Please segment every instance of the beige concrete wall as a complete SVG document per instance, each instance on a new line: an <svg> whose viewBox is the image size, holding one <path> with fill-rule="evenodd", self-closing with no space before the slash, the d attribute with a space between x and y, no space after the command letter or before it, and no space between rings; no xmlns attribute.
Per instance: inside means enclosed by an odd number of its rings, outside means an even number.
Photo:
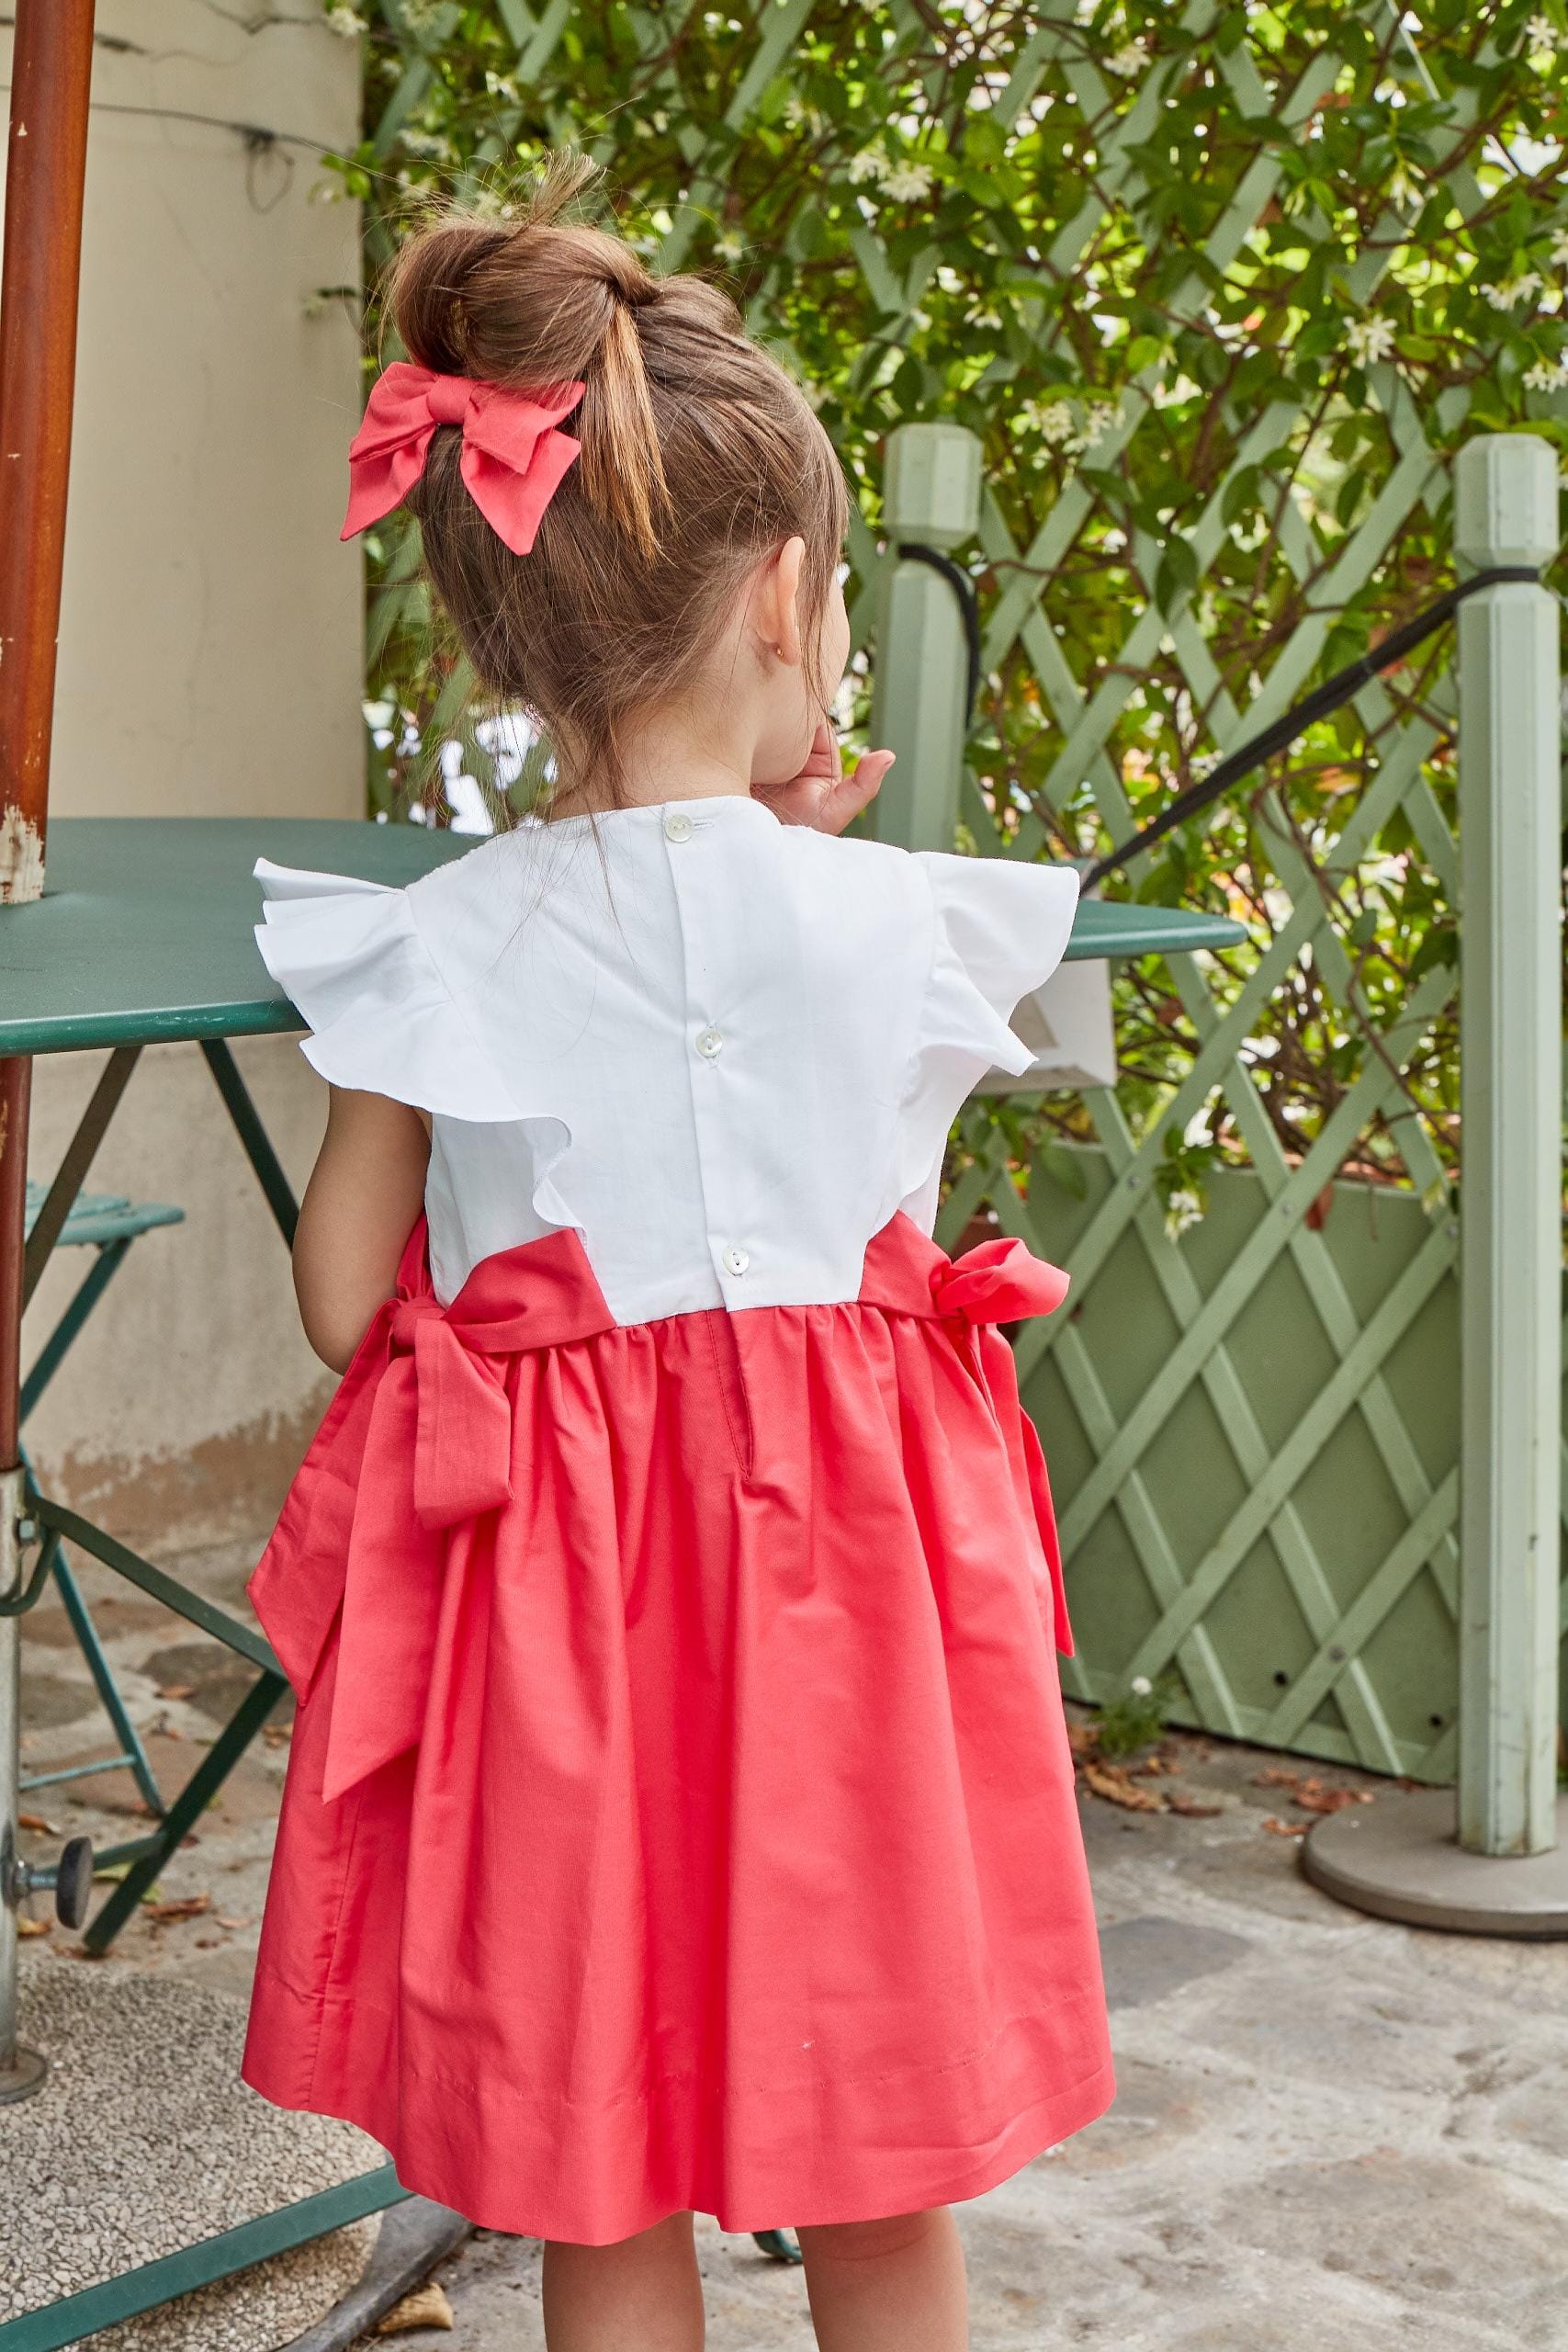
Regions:
<svg viewBox="0 0 1568 2352"><path fill-rule="evenodd" d="M90 1176L88 1189L182 1206L186 1224L148 1233L135 1243L24 1435L49 1487L133 1544L157 1552L265 1532L331 1392L332 1379L311 1355L299 1329L286 1250L196 1045L148 1049ZM288 1038L238 1041L235 1057L297 1190L303 1184L320 1138L326 1092ZM106 1057L71 1054L37 1063L29 1162L38 1178L55 1166ZM85 1248L58 1250L24 1323L24 1361L28 1363L92 1260Z"/></svg>
<svg viewBox="0 0 1568 2352"><path fill-rule="evenodd" d="M228 124L253 123L342 148L356 138L359 51L327 29L314 0L215 6L208 0L99 0L86 192L78 381L55 734L54 814L359 814L362 810L360 557L339 544L347 443L358 413L357 332L348 305L321 289L357 285L359 223L354 207L319 200L327 178L310 144L252 145ZM186 1208L187 1225L139 1241L28 1437L48 1481L131 1540L166 1547L263 1530L320 1410L328 1385L298 1332L285 1253L195 1046L149 1052L88 1182ZM243 1044L239 1056L297 1182L303 1182L318 1136L325 1094L289 1039ZM39 1062L29 1168L46 1179L96 1072L97 1056ZM62 1251L27 1321L29 1355L86 1260ZM9 31L2 32L0 67L9 83Z"/></svg>
<svg viewBox="0 0 1568 2352"><path fill-rule="evenodd" d="M357 209L319 199L330 179L310 145L252 146L226 123L253 123L339 148L355 142L358 115L358 46L330 32L312 0L215 8L206 0L99 0L84 226L82 304L51 802L55 813L359 814L364 767L358 704L362 639L358 549L337 543L345 491L344 451L358 413L357 332L348 303L321 291L359 283Z"/></svg>

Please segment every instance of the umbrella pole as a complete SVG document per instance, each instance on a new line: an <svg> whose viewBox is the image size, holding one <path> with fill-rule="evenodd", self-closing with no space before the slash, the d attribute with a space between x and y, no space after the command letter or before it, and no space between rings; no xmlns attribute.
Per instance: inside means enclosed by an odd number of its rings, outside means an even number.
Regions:
<svg viewBox="0 0 1568 2352"><path fill-rule="evenodd" d="M17 0L0 307L0 908L41 896L72 414L94 0ZM0 1062L0 1606L17 1603L23 1583L19 1403L26 1157L30 1062L12 1057ZM46 2063L17 2043L17 1908L26 1883L17 1857L19 1614L0 1614L0 2101L28 2095L42 2079Z"/></svg>

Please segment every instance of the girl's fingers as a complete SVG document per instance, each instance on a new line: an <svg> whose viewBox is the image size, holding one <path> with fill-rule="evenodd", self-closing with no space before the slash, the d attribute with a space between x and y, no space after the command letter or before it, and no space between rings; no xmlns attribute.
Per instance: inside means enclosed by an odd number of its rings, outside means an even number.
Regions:
<svg viewBox="0 0 1568 2352"><path fill-rule="evenodd" d="M853 770L825 794L827 822L824 829L840 833L874 797L896 756L891 751L880 750L863 754Z"/></svg>
<svg viewBox="0 0 1568 2352"><path fill-rule="evenodd" d="M896 759L896 753L887 750L877 750L863 754L848 782L857 797L857 807L864 808L876 794Z"/></svg>

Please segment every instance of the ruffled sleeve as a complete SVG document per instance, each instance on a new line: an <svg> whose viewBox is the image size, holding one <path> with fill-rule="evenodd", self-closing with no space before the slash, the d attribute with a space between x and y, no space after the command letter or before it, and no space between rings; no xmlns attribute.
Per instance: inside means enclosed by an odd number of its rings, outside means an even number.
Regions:
<svg viewBox="0 0 1568 2352"><path fill-rule="evenodd" d="M934 1210L942 1149L951 1123L969 1092L994 1068L1018 1077L1030 1068L1033 1053L1009 1026L1021 1000L1043 985L1060 963L1071 935L1079 887L1077 872L1068 865L922 852L915 861L924 869L931 895L931 956L919 1023L911 1080L901 1115L900 1161L901 1205L928 1229Z"/></svg>
<svg viewBox="0 0 1568 2352"><path fill-rule="evenodd" d="M519 1115L498 1070L474 1037L420 931L406 891L351 877L280 867L262 859L254 869L264 893L264 920L254 933L264 963L312 1032L301 1047L310 1063L332 1084L348 1090L378 1093L446 1117L487 1123L511 1120Z"/></svg>

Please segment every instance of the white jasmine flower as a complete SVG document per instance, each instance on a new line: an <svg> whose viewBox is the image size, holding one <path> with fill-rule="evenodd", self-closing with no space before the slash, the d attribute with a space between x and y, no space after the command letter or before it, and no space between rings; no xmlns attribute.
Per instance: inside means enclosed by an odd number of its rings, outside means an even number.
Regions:
<svg viewBox="0 0 1568 2352"><path fill-rule="evenodd" d="M1360 366L1371 365L1388 358L1394 349L1395 331L1392 322L1385 318L1372 317L1351 322L1347 330L1347 340L1352 357Z"/></svg>
<svg viewBox="0 0 1568 2352"><path fill-rule="evenodd" d="M345 0L336 0L336 4L325 8L325 22L332 31L344 39L355 39L368 29L367 19Z"/></svg>
<svg viewBox="0 0 1568 2352"><path fill-rule="evenodd" d="M1143 1697L1151 1695L1153 1688L1151 1679L1145 1676L1140 1675L1133 1678L1129 1687L1133 1695Z"/></svg>
<svg viewBox="0 0 1568 2352"><path fill-rule="evenodd" d="M1517 277L1495 284L1483 284L1479 290L1490 307L1500 312L1510 311L1537 292L1542 283L1537 272L1523 272Z"/></svg>
<svg viewBox="0 0 1568 2352"><path fill-rule="evenodd" d="M744 258L746 248L743 240L733 232L728 232L715 239L714 251L716 257L728 265L739 265Z"/></svg>
<svg viewBox="0 0 1568 2352"><path fill-rule="evenodd" d="M1527 53L1532 57L1551 57L1563 43L1563 34L1552 19L1539 12L1527 21L1524 39Z"/></svg>
<svg viewBox="0 0 1568 2352"><path fill-rule="evenodd" d="M1390 202L1401 209L1413 206L1418 206L1422 199L1420 186L1415 175L1403 162L1396 167L1390 179L1387 192Z"/></svg>
<svg viewBox="0 0 1568 2352"><path fill-rule="evenodd" d="M896 201L919 201L930 192L935 175L931 166L912 160L904 160L884 172L881 182L885 195Z"/></svg>
<svg viewBox="0 0 1568 2352"><path fill-rule="evenodd" d="M1027 419L1039 432L1042 437L1049 446L1059 447L1072 436L1075 422L1072 407L1066 400L1057 400L1042 405L1033 403L1025 413Z"/></svg>
<svg viewBox="0 0 1568 2352"><path fill-rule="evenodd" d="M1085 448L1092 448L1110 432L1119 427L1123 421L1123 412L1120 405L1104 402L1096 402L1090 406L1085 421L1083 439Z"/></svg>
<svg viewBox="0 0 1568 2352"><path fill-rule="evenodd" d="M1568 387L1568 366L1562 360L1554 361L1542 360L1535 363L1526 372L1522 381L1528 389L1539 391L1555 391Z"/></svg>
<svg viewBox="0 0 1568 2352"><path fill-rule="evenodd" d="M1129 40L1105 59L1106 70L1121 78L1132 78L1143 71L1150 62L1150 53L1146 43L1140 38Z"/></svg>
<svg viewBox="0 0 1568 2352"><path fill-rule="evenodd" d="M401 0L401 15L407 29L415 34L434 29L446 0Z"/></svg>
<svg viewBox="0 0 1568 2352"><path fill-rule="evenodd" d="M888 169L887 158L882 151L874 147L858 152L850 161L847 167L847 176L852 185L859 185L870 180L879 178Z"/></svg>
<svg viewBox="0 0 1568 2352"><path fill-rule="evenodd" d="M1168 1239L1177 1240L1188 1230L1202 1221L1204 1213L1202 1202L1195 1192L1188 1188L1179 1188L1171 1193L1166 1207L1164 1224Z"/></svg>

